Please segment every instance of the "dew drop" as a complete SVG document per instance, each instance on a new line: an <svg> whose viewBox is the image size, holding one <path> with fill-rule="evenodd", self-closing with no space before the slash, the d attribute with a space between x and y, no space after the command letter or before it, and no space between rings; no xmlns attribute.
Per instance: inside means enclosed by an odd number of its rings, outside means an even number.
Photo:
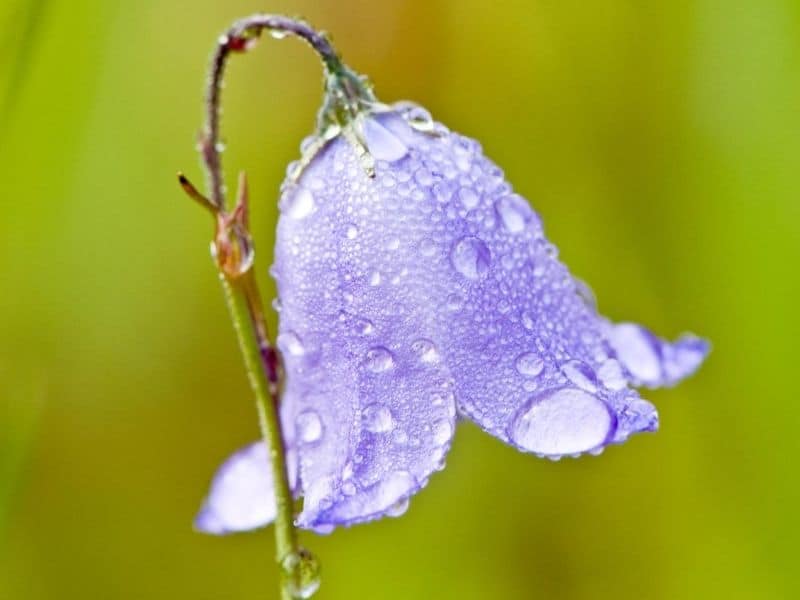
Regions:
<svg viewBox="0 0 800 600"><path fill-rule="evenodd" d="M423 338L414 341L411 345L412 350L422 362L429 363L433 363L439 361L439 354L435 345L432 341Z"/></svg>
<svg viewBox="0 0 800 600"><path fill-rule="evenodd" d="M366 368L373 373L379 373L387 371L394 366L394 356L389 350L381 346L377 346L367 351L366 358Z"/></svg>
<svg viewBox="0 0 800 600"><path fill-rule="evenodd" d="M509 232L516 233L523 231L530 216L531 210L527 202L520 195L514 194L498 199L495 203L495 209L504 226Z"/></svg>
<svg viewBox="0 0 800 600"><path fill-rule="evenodd" d="M312 192L303 186L290 186L284 193L281 199L280 206L281 211L293 219L302 219L310 215L315 210L315 201Z"/></svg>
<svg viewBox="0 0 800 600"><path fill-rule="evenodd" d="M363 318L355 318L353 322L353 330L356 334L361 335L371 335L374 331L374 325L369 319Z"/></svg>
<svg viewBox="0 0 800 600"><path fill-rule="evenodd" d="M419 250L421 255L428 257L430 257L434 255L436 251L436 243L429 238L424 238L419 245Z"/></svg>
<svg viewBox="0 0 800 600"><path fill-rule="evenodd" d="M484 276L488 271L491 263L491 254L488 248L484 242L478 238L469 236L460 239L453 246L450 253L450 259L455 270L468 279L473 280L477 280Z"/></svg>
<svg viewBox="0 0 800 600"><path fill-rule="evenodd" d="M305 348L297 334L292 331L287 331L278 335L277 339L277 343L280 349L286 354L293 356L302 356L305 352Z"/></svg>
<svg viewBox="0 0 800 600"><path fill-rule="evenodd" d="M402 429L398 427L392 431L392 440L395 444L400 445L404 445L408 443L408 434Z"/></svg>
<svg viewBox="0 0 800 600"><path fill-rule="evenodd" d="M593 395L575 388L562 388L554 390L548 390L533 397L517 416L511 425L509 432L511 439L524 450L553 457L591 450L604 443L613 432L614 422L605 402Z"/></svg>
<svg viewBox="0 0 800 600"><path fill-rule="evenodd" d="M516 370L522 375L526 377L536 377L543 371L544 365L544 361L536 354L532 352L526 352L518 356L515 361Z"/></svg>
<svg viewBox="0 0 800 600"><path fill-rule="evenodd" d="M405 107L404 116L411 126L411 127L420 131L429 131L433 128L434 122L430 113L424 108L418 105L412 105L410 104Z"/></svg>
<svg viewBox="0 0 800 600"><path fill-rule="evenodd" d="M472 188L466 187L461 187L458 192L458 197L463 206L468 210L475 208L479 203L480 199L479 195Z"/></svg>
<svg viewBox="0 0 800 600"><path fill-rule="evenodd" d="M365 143L370 154L377 160L384 160L388 162L394 162L404 157L408 152L408 148L399 138L373 118L368 117L363 120L363 132Z"/></svg>
<svg viewBox="0 0 800 600"><path fill-rule="evenodd" d="M458 294L451 294L446 298L447 309L453 312L460 310L464 304L464 300L462 296Z"/></svg>
<svg viewBox="0 0 800 600"><path fill-rule="evenodd" d="M533 316L527 311L523 311L520 316L521 321L523 326L526 330L533 331L535 323Z"/></svg>
<svg viewBox="0 0 800 600"><path fill-rule="evenodd" d="M312 410L305 410L297 415L295 422L297 433L301 441L305 443L312 443L321 439L323 432L323 425L318 413Z"/></svg>
<svg viewBox="0 0 800 600"><path fill-rule="evenodd" d="M434 426L433 435L434 442L438 445L443 445L449 441L452 436L452 427L449 421L445 420L441 420Z"/></svg>
<svg viewBox="0 0 800 600"><path fill-rule="evenodd" d="M301 600L306 600L314 595L320 586L320 565L315 556L305 549L288 554L281 562L281 566L285 574L285 582L286 590L291 598Z"/></svg>
<svg viewBox="0 0 800 600"><path fill-rule="evenodd" d="M351 240L356 238L359 232L358 228L355 224L351 224L347 226L346 231L346 237Z"/></svg>
<svg viewBox="0 0 800 600"><path fill-rule="evenodd" d="M399 517L406 513L409 507L410 503L410 498L406 498L399 500L387 508L385 514L390 517Z"/></svg>
<svg viewBox="0 0 800 600"><path fill-rule="evenodd" d="M391 413L387 407L379 403L373 403L366 406L362 412L362 421L366 430L375 433L385 433L392 430L394 426L393 419Z"/></svg>
<svg viewBox="0 0 800 600"><path fill-rule="evenodd" d="M585 306L591 311L595 313L597 312L597 302L595 294L589 285L579 278L574 278L576 292Z"/></svg>

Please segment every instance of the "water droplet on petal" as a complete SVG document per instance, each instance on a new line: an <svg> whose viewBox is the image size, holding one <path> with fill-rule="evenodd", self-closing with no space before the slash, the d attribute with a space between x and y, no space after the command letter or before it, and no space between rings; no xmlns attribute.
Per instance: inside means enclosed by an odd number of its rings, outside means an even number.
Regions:
<svg viewBox="0 0 800 600"><path fill-rule="evenodd" d="M498 199L495 203L495 209L504 226L509 232L516 233L520 232L524 230L527 222L530 219L532 212L527 202L518 195L514 194Z"/></svg>
<svg viewBox="0 0 800 600"><path fill-rule="evenodd" d="M381 346L377 346L367 351L366 358L366 368L373 373L379 373L384 372L390 369L394 366L394 356L389 350Z"/></svg>
<svg viewBox="0 0 800 600"><path fill-rule="evenodd" d="M395 444L400 445L405 445L408 441L408 435L403 429L399 428L395 428L392 433L392 439Z"/></svg>
<svg viewBox="0 0 800 600"><path fill-rule="evenodd" d="M355 224L351 224L347 226L346 233L346 237L351 240L356 238L359 232L358 228Z"/></svg>
<svg viewBox="0 0 800 600"><path fill-rule="evenodd" d="M454 312L459 310L463 307L464 303L463 297L458 294L450 294L447 298L447 309Z"/></svg>
<svg viewBox="0 0 800 600"><path fill-rule="evenodd" d="M452 436L452 427L449 421L445 420L441 420L434 426L433 433L433 437L436 444L442 445L448 442Z"/></svg>
<svg viewBox="0 0 800 600"><path fill-rule="evenodd" d="M398 106L402 111L403 115L407 120L411 126L411 127L420 131L430 131L433 127L434 123L431 114L424 108L418 105L414 105L413 103L405 103L402 107Z"/></svg>
<svg viewBox="0 0 800 600"><path fill-rule="evenodd" d="M530 331L534 329L535 322L532 315L528 311L523 311L520 316L522 324L525 329Z"/></svg>
<svg viewBox="0 0 800 600"><path fill-rule="evenodd" d="M458 197L464 207L468 210L475 208L479 204L480 198L478 193L471 188L467 187L461 187L458 192Z"/></svg>
<svg viewBox="0 0 800 600"><path fill-rule="evenodd" d="M488 248L484 242L478 238L469 236L460 239L453 245L450 255L451 262L456 271L468 279L473 280L477 280L483 276L488 272L491 262L491 254Z"/></svg>
<svg viewBox="0 0 800 600"><path fill-rule="evenodd" d="M394 423L391 413L387 407L379 403L373 403L365 407L362 412L362 421L366 430L375 433L385 433L393 429Z"/></svg>
<svg viewBox="0 0 800 600"><path fill-rule="evenodd" d="M355 318L353 322L353 331L360 335L369 335L374 332L374 324L370 320L363 318Z"/></svg>
<svg viewBox="0 0 800 600"><path fill-rule="evenodd" d="M419 245L419 249L420 253L424 256L429 257L434 255L436 251L436 243L429 238L424 238Z"/></svg>
<svg viewBox="0 0 800 600"><path fill-rule="evenodd" d="M368 150L373 157L377 160L384 160L388 162L394 162L404 157L408 152L408 148L399 138L373 118L368 117L363 120L363 133L365 142Z"/></svg>
<svg viewBox="0 0 800 600"><path fill-rule="evenodd" d="M305 352L305 347L297 334L292 331L287 331L278 335L277 342L278 347L286 354L292 356L302 356Z"/></svg>
<svg viewBox="0 0 800 600"><path fill-rule="evenodd" d="M311 191L304 187L300 186L291 186L284 191L281 198L280 205L280 210L288 216L294 219L302 219L310 215L315 209L315 201Z"/></svg>
<svg viewBox="0 0 800 600"><path fill-rule="evenodd" d="M592 368L584 362L577 360L571 360L561 366L561 371L573 384L582 389L589 392L595 392L597 389L596 385L597 383L596 376Z"/></svg>
<svg viewBox="0 0 800 600"><path fill-rule="evenodd" d="M393 504L387 509L385 513L387 516L396 518L401 516L406 513L409 507L410 503L410 499L409 497L399 500Z"/></svg>
<svg viewBox="0 0 800 600"><path fill-rule="evenodd" d="M312 443L317 441L322 437L323 431L323 425L318 413L312 410L305 410L297 415L295 422L297 433L301 441L305 443Z"/></svg>
<svg viewBox="0 0 800 600"><path fill-rule="evenodd" d="M419 339L412 342L411 349L419 358L422 362L429 363L433 363L439 361L439 353L434 343L427 339Z"/></svg>
<svg viewBox="0 0 800 600"><path fill-rule="evenodd" d="M375 270L370 275L369 280L369 284L372 286L376 286L380 284L381 282L381 274L379 271Z"/></svg>
<svg viewBox="0 0 800 600"><path fill-rule="evenodd" d="M589 285L579 278L574 278L576 292L583 302L585 306L595 313L597 312L597 302L595 294Z"/></svg>
<svg viewBox="0 0 800 600"><path fill-rule="evenodd" d="M544 361L536 354L532 352L527 352L517 356L515 363L516 370L522 375L528 377L536 377L543 371L544 365Z"/></svg>
<svg viewBox="0 0 800 600"><path fill-rule="evenodd" d="M615 424L607 406L600 398L581 390L573 388L562 388L554 390L548 390L534 397L520 412L511 425L509 435L514 442L525 450L550 456L558 456L591 450L604 443L613 431Z"/></svg>

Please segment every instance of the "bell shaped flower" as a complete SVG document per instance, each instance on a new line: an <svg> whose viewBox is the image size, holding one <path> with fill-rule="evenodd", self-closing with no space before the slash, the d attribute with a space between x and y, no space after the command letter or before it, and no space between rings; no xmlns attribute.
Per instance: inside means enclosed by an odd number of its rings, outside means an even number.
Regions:
<svg viewBox="0 0 800 600"><path fill-rule="evenodd" d="M541 220L526 200L512 190L501 169L484 156L478 142L447 130L418 105L400 103L363 112L341 134L304 143L304 161L292 165L282 191L273 268L280 299L278 346L284 359L285 387L280 407L293 490L304 501L297 525L320 532L402 513L410 500L444 464L459 420L469 419L490 434L524 452L551 459L599 453L607 446L624 442L633 434L658 429L657 410L634 389L672 385L696 370L709 350L708 342L687 333L672 343L633 323L613 323L597 313L589 288L569 272L544 234ZM195 526L210 533L241 531L267 524L275 514L265 447L257 442L228 459L217 475Z"/></svg>

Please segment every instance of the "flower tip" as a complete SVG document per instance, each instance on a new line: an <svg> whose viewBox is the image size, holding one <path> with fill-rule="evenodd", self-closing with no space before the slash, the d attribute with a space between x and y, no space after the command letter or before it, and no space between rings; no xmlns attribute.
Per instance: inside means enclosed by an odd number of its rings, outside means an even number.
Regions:
<svg viewBox="0 0 800 600"><path fill-rule="evenodd" d="M193 529L198 532L218 536L230 533L219 518L211 506L205 503L197 515L193 523Z"/></svg>

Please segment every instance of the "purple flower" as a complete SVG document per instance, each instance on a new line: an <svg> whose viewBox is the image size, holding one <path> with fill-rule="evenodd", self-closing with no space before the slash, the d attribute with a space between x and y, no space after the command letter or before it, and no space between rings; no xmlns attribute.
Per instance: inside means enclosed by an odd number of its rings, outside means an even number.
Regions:
<svg viewBox="0 0 800 600"><path fill-rule="evenodd" d="M297 525L318 531L400 514L433 473L442 469L458 420L468 417L489 433L520 450L552 459L602 451L606 445L623 442L633 433L658 429L658 412L630 386L658 387L675 383L698 368L710 348L705 341L687 334L672 344L631 323L614 324L597 313L588 287L570 274L543 233L541 221L525 199L513 192L500 169L483 156L478 142L448 131L419 106L403 103L383 111L360 115L348 135L338 135L324 145L309 143L302 165L293 165L281 196L274 269L281 303L278 345L285 362L286 380L281 413L295 492L305 500ZM234 455L221 468L195 525L210 534L244 530L267 524L275 513L266 451L258 443ZM353 139L360 140L369 152L364 155ZM369 177L364 167L374 166L374 177Z"/></svg>

